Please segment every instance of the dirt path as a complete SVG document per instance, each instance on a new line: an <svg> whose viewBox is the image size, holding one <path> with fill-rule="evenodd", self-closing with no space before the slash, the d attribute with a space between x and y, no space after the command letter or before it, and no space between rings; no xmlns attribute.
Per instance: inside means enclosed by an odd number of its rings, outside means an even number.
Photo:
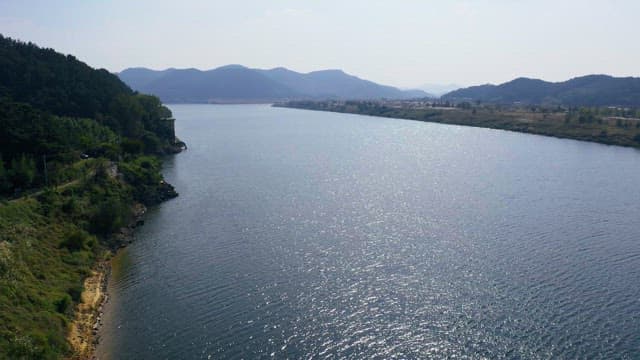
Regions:
<svg viewBox="0 0 640 360"><path fill-rule="evenodd" d="M69 187L74 186L80 184L82 179L73 179L61 184L52 186L52 190L59 192ZM23 200L32 197L36 197L44 193L45 189L41 189L31 193L27 193L22 196L9 200L11 202L15 202ZM95 176L96 172L96 169L91 169L85 176L85 178L89 178ZM107 174L112 177L116 177L111 175L112 170L115 165L111 164L107 169ZM115 168L117 173L117 166L116 168Z"/></svg>

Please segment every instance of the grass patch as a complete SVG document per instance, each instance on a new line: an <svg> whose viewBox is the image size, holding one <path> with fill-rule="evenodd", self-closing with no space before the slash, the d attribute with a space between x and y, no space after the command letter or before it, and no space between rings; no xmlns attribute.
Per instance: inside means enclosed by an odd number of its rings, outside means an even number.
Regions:
<svg viewBox="0 0 640 360"><path fill-rule="evenodd" d="M73 315L74 306L81 298L83 280L90 272L97 259L105 254L110 234L129 221L131 205L134 201L135 188L99 169L109 166L109 162L100 162L90 176L56 189L46 189L33 196L0 203L0 359L55 359L71 355L71 350L66 338ZM135 172L143 163L134 160L129 167ZM153 171L159 171L159 165L153 167Z"/></svg>

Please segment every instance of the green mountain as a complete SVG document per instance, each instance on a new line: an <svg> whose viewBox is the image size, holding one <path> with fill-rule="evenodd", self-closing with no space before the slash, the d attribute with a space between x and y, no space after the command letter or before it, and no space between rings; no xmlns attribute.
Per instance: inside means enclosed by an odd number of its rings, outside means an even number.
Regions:
<svg viewBox="0 0 640 360"><path fill-rule="evenodd" d="M175 141L171 112L156 97L135 93L116 76L103 69L95 70L72 56L58 53L51 49L44 49L33 44L13 40L0 36L0 152L5 168L22 156L32 161L46 155L51 156L75 151L92 154L104 152L104 145L118 145L139 142L146 153L155 154L170 150ZM42 170L38 168L29 184L20 182L14 185L21 188L43 184L44 180ZM120 138L120 144L110 143L111 138Z"/></svg>
<svg viewBox="0 0 640 360"><path fill-rule="evenodd" d="M572 79L567 81L554 83L535 79L521 78L499 85L484 85L470 87L453 91L442 96L442 100L459 101L478 101L502 104L513 104L518 103L525 104L548 105L583 106L603 106L640 107L640 78L628 77L620 78L603 75L589 75Z"/></svg>
<svg viewBox="0 0 640 360"><path fill-rule="evenodd" d="M96 264L110 255L109 249L121 246L135 219L134 203L151 205L178 194L162 180L158 155L176 151L172 114L157 97L135 93L114 75L104 70L95 70L73 57L0 35L0 359L33 359L90 358L92 322L80 325L75 321L84 288L84 280L96 270ZM87 353L80 354L69 337L72 329L79 329L88 346Z"/></svg>
<svg viewBox="0 0 640 360"><path fill-rule="evenodd" d="M417 98L426 96L427 94L420 90L401 90L394 87L382 85L350 75L340 70L321 70L303 74L281 67L268 70L255 70L264 74L273 80L285 85L289 88L294 90L298 97L303 98L328 99L376 99L380 98L395 99Z"/></svg>
<svg viewBox="0 0 640 360"><path fill-rule="evenodd" d="M324 70L303 74L283 68L277 68L268 70L252 69L239 65L229 65L206 71L194 69L171 69L156 71L144 68L128 68L117 75L133 89L159 96L164 102L191 102L195 103L216 102L268 102L289 99L373 99L380 98L397 99L423 97L427 94L419 90L411 91L404 91L393 87L381 85L349 75L340 70Z"/></svg>

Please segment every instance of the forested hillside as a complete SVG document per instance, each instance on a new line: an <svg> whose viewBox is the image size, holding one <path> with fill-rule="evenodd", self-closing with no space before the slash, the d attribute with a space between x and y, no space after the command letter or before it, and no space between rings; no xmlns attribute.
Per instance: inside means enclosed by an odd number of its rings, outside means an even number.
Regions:
<svg viewBox="0 0 640 360"><path fill-rule="evenodd" d="M16 41L0 36L0 159L0 191L5 194L35 186L45 185L45 156L54 164L70 161L84 154L94 156L110 154L115 155L124 149L156 154L170 151L175 141L171 112L155 97L135 93L116 77L105 70L95 70L70 55L65 56L50 49L42 49L33 44Z"/></svg>
<svg viewBox="0 0 640 360"><path fill-rule="evenodd" d="M91 274L96 263L110 254L109 249L120 245L123 233L132 220L135 203L154 204L176 195L172 187L162 180L158 155L178 151L170 110L155 97L136 93L106 70L95 70L71 56L0 36L0 359L53 359L75 356L69 337L77 305L81 300L84 279Z"/></svg>
<svg viewBox="0 0 640 360"><path fill-rule="evenodd" d="M536 79L520 78L498 85L481 85L457 90L444 95L442 100L457 101L476 101L500 104L516 104L551 105L600 107L604 106L623 107L640 107L640 78L627 77L623 78L618 78L605 75L590 75L571 79L563 82L548 82Z"/></svg>

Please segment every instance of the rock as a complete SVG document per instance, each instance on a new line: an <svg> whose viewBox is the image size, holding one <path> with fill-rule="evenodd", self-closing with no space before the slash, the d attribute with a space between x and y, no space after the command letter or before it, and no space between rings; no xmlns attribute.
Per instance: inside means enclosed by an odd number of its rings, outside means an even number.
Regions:
<svg viewBox="0 0 640 360"><path fill-rule="evenodd" d="M158 189L159 199L160 201L164 201L178 196L178 193L176 192L174 187L170 184L163 181L159 184Z"/></svg>

